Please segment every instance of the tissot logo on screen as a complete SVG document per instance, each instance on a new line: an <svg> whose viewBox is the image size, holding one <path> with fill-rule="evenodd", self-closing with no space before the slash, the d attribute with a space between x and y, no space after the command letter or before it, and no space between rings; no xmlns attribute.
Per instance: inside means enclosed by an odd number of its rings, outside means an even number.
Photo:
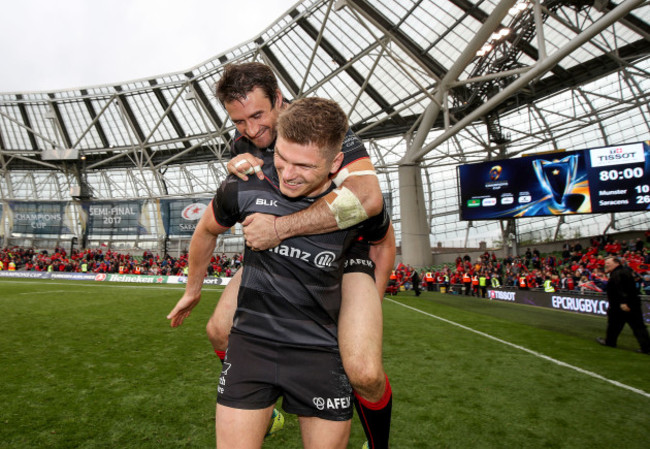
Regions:
<svg viewBox="0 0 650 449"><path fill-rule="evenodd" d="M191 221L199 220L207 207L207 205L202 203L193 203L184 208L181 214L183 219Z"/></svg>
<svg viewBox="0 0 650 449"><path fill-rule="evenodd" d="M590 150L591 167L598 167L625 164L641 163L645 161L643 143L635 143L637 144L624 145L613 147L609 147L594 149Z"/></svg>

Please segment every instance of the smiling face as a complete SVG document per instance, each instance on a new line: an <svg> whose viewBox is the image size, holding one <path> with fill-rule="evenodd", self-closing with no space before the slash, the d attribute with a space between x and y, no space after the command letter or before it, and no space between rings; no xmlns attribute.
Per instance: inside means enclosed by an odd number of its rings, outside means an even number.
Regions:
<svg viewBox="0 0 650 449"><path fill-rule="evenodd" d="M280 191L286 196L293 198L304 196L315 196L324 192L331 184L330 175L336 172L339 168L343 159L343 154L339 152L333 160L329 160L315 144L301 144L295 143L278 136L274 156L274 162L279 178Z"/></svg>
<svg viewBox="0 0 650 449"><path fill-rule="evenodd" d="M224 104L225 108L240 134L247 138L257 147L261 149L268 148L274 140L277 134L276 128L278 116L281 111L282 105L282 94L278 91L276 92L275 105L272 106L271 101L261 88L257 87L247 93L246 98L229 101Z"/></svg>

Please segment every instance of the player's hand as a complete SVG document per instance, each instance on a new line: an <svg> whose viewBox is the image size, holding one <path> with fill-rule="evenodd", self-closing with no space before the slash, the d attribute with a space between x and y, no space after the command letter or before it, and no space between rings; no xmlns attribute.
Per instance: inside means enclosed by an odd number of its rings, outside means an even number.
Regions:
<svg viewBox="0 0 650 449"><path fill-rule="evenodd" d="M237 176L244 181L248 180L248 175L255 173L260 180L264 180L264 175L260 167L263 165L263 160L246 153L246 154L237 155L228 162L227 167L229 173Z"/></svg>
<svg viewBox="0 0 650 449"><path fill-rule="evenodd" d="M281 241L278 237L275 226L275 221L276 217L273 215L255 213L248 216L243 222L243 232L246 244L248 246L255 251L259 251L264 250L278 246Z"/></svg>
<svg viewBox="0 0 650 449"><path fill-rule="evenodd" d="M626 312L630 312L630 310L631 310L627 304L621 304L620 307L622 311Z"/></svg>
<svg viewBox="0 0 650 449"><path fill-rule="evenodd" d="M199 303L200 299L200 295L197 296L189 295L186 292L178 302L171 312L167 315L167 319L171 320L171 327L176 327L180 326L183 322L185 318L189 316L193 308Z"/></svg>

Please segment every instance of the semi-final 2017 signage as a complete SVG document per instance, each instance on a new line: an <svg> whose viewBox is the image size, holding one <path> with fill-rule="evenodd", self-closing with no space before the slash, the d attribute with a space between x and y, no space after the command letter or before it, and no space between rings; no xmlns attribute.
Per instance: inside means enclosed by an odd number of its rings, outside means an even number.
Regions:
<svg viewBox="0 0 650 449"><path fill-rule="evenodd" d="M602 213L650 210L650 141L620 145L546 154L463 165L458 167L461 219L466 220L495 219L591 213Z"/></svg>
<svg viewBox="0 0 650 449"><path fill-rule="evenodd" d="M143 201L93 201L91 202L82 202L82 208L87 221L85 225L89 235L144 235L148 234L148 230L141 222L141 214L143 205Z"/></svg>

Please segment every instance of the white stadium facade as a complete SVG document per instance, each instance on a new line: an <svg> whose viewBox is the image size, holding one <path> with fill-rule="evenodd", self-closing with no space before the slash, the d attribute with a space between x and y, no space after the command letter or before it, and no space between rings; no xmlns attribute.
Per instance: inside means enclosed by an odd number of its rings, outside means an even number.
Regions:
<svg viewBox="0 0 650 449"><path fill-rule="evenodd" d="M214 86L226 64L256 60L272 66L287 99L318 95L337 100L348 114L352 129L363 139L375 166L394 222L403 260L417 267L431 263L431 246L478 247L481 241L495 247L515 237L521 241L549 241L627 230L648 230L650 215L646 210L473 220L462 219L458 165L513 159L528 155L614 146L650 140L650 3L640 0L307 0L298 2L253 39L194 67L130 82L46 92L0 92L0 179L2 244L41 247L69 244L73 239L82 245L172 252L187 246L192 226L176 219L179 214L190 224L225 176L233 127L222 105L214 98ZM218 251L241 251L244 244L238 229L218 241ZM650 184L647 173L641 173L640 183Z"/></svg>

